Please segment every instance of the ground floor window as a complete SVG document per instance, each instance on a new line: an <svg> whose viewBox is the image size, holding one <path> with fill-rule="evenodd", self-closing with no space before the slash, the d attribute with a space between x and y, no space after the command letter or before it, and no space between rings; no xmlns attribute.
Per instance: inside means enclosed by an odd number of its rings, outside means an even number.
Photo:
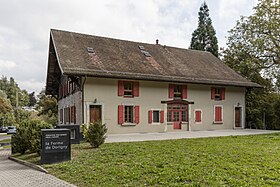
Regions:
<svg viewBox="0 0 280 187"><path fill-rule="evenodd" d="M148 122L151 123L164 123L164 111L162 110L150 110L148 114Z"/></svg>
<svg viewBox="0 0 280 187"><path fill-rule="evenodd" d="M139 106L125 105L119 105L118 108L118 123L121 124L130 124L134 123L138 124L140 122L139 113Z"/></svg>
<svg viewBox="0 0 280 187"><path fill-rule="evenodd" d="M202 122L202 110L195 110L195 123L199 123L198 124Z"/></svg>
<svg viewBox="0 0 280 187"><path fill-rule="evenodd" d="M60 109L59 116L60 116L59 120L60 118L60 124L63 124L63 109Z"/></svg>
<svg viewBox="0 0 280 187"><path fill-rule="evenodd" d="M214 105L214 123L222 123L223 121L223 107L221 106L216 105L215 107Z"/></svg>
<svg viewBox="0 0 280 187"><path fill-rule="evenodd" d="M124 109L124 122L127 123L133 123L133 106L125 106Z"/></svg>
<svg viewBox="0 0 280 187"><path fill-rule="evenodd" d="M168 104L167 109L167 121L170 122L188 122L188 106L185 104Z"/></svg>

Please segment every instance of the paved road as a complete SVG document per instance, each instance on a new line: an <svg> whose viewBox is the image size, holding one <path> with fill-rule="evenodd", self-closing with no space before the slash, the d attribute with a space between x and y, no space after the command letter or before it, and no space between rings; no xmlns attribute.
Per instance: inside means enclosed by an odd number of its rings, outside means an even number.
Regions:
<svg viewBox="0 0 280 187"><path fill-rule="evenodd" d="M16 162L9 160L8 157L10 154L10 149L0 149L0 186L3 187L74 187L74 185L72 185L54 177L54 176L32 169L26 166L20 164Z"/></svg>
<svg viewBox="0 0 280 187"><path fill-rule="evenodd" d="M0 133L0 140L11 139L11 135L8 135L7 137L6 133Z"/></svg>
<svg viewBox="0 0 280 187"><path fill-rule="evenodd" d="M194 138L213 137L239 135L245 135L264 134L271 133L280 132L280 131L266 130L246 129L242 129L238 130L229 130L197 131L184 131L172 132L152 133L139 133L123 134L119 135L119 134L108 135L105 141L106 143L117 142L134 142L139 141L160 140L177 139Z"/></svg>

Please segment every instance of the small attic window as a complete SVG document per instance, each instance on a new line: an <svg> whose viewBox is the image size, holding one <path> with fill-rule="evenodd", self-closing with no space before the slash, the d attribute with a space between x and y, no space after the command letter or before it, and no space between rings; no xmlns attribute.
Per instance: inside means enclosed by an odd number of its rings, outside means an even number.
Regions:
<svg viewBox="0 0 280 187"><path fill-rule="evenodd" d="M140 50L145 50L144 46L138 45L140 46L138 46Z"/></svg>
<svg viewBox="0 0 280 187"><path fill-rule="evenodd" d="M93 48L89 47L87 47L87 52L90 53L94 53L94 52Z"/></svg>
<svg viewBox="0 0 280 187"><path fill-rule="evenodd" d="M150 53L146 51L142 51L143 54L147 57L151 57L151 54Z"/></svg>

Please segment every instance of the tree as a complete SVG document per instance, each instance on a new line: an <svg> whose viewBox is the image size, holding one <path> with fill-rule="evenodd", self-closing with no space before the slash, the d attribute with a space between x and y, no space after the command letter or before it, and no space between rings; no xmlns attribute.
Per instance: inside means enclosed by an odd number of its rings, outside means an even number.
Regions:
<svg viewBox="0 0 280 187"><path fill-rule="evenodd" d="M53 125L56 125L57 123L58 110L57 105L57 101L54 97L47 95L45 95L45 92L46 91L42 90L39 95L38 108L39 111L38 116L41 116L44 121Z"/></svg>
<svg viewBox="0 0 280 187"><path fill-rule="evenodd" d="M218 41L216 36L216 32L213 26L212 25L212 21L209 15L209 10L207 4L204 2L201 6L198 14L199 16L198 27L192 34L190 49L192 49L204 51L208 51L210 52L217 57L218 57Z"/></svg>
<svg viewBox="0 0 280 187"><path fill-rule="evenodd" d="M35 96L35 92L33 92L29 94L29 106L35 106L36 102L37 102Z"/></svg>
<svg viewBox="0 0 280 187"><path fill-rule="evenodd" d="M18 86L13 77L10 77L10 80L3 76L0 80L0 90L1 90L7 95L7 99L9 99L11 104L15 109L17 105L20 106L28 106L29 104L29 98L28 94L26 90L21 90Z"/></svg>
<svg viewBox="0 0 280 187"><path fill-rule="evenodd" d="M280 34L280 0L259 0L258 5L254 9L253 15L246 17L243 16L237 23L235 27L229 31L230 34L228 38L227 47L228 47L224 52L224 62L243 76L263 86L263 89L251 89L246 91L246 119L248 127L257 128L280 129L280 122L279 124L280 115L277 108L280 102L279 92L280 80L279 72L280 68L280 42L279 38Z"/></svg>
<svg viewBox="0 0 280 187"><path fill-rule="evenodd" d="M4 93L0 90L0 114L4 114L8 113L12 111L12 107L9 100L7 99Z"/></svg>

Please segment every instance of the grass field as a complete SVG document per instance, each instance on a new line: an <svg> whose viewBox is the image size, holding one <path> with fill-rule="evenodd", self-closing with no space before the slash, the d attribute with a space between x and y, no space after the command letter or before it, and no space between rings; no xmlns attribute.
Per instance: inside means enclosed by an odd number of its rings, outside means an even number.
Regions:
<svg viewBox="0 0 280 187"><path fill-rule="evenodd" d="M124 143L111 143L102 145L100 149L91 149L87 143L72 146L72 159L71 161L50 165L43 165L50 173L62 179L79 186L280 186L280 133L275 134L246 136L238 136L211 138L189 139ZM39 163L39 158L34 155L23 155L17 157L37 163Z"/></svg>

